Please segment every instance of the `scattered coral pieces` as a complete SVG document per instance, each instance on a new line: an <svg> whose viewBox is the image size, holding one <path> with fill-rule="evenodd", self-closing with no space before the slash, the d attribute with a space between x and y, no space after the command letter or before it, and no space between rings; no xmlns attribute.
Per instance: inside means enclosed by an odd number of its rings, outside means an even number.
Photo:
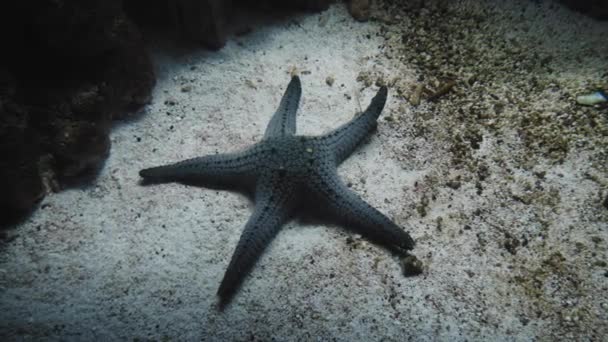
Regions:
<svg viewBox="0 0 608 342"><path fill-rule="evenodd" d="M435 100L440 97L446 94L453 88L457 81L453 80L447 80L449 81L443 83L438 87L436 91L429 96L428 100L431 101Z"/></svg>
<svg viewBox="0 0 608 342"><path fill-rule="evenodd" d="M416 85L412 94L409 99L410 103L414 106L418 106L420 103L421 96L424 89L424 85L421 83L420 83Z"/></svg>

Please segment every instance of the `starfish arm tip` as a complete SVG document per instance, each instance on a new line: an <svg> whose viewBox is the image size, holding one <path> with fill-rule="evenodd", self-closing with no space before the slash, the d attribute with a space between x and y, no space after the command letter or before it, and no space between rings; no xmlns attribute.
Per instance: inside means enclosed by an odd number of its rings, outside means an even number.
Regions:
<svg viewBox="0 0 608 342"><path fill-rule="evenodd" d="M139 175L145 180L158 180L172 177L174 172L169 166L158 166L156 167L147 168L139 171Z"/></svg>
<svg viewBox="0 0 608 342"><path fill-rule="evenodd" d="M265 137L272 137L290 135L294 135L296 131L296 116L302 92L300 78L296 75L294 75L288 85L284 93L277 110L266 128Z"/></svg>
<svg viewBox="0 0 608 342"><path fill-rule="evenodd" d="M376 111L378 116L383 109L385 105L387 99L388 93L388 88L385 86L381 86L377 93L372 100L368 109L369 110L373 108Z"/></svg>
<svg viewBox="0 0 608 342"><path fill-rule="evenodd" d="M154 174L153 169L155 168L147 168L139 171L139 176L143 178L152 178Z"/></svg>

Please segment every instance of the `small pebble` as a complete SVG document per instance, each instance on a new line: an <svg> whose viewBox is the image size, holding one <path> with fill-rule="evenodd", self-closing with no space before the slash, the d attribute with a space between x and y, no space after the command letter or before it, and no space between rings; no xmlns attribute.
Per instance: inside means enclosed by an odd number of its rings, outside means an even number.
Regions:
<svg viewBox="0 0 608 342"><path fill-rule="evenodd" d="M455 190L459 189L461 186L461 182L456 180L451 180L447 182L446 181L446 185L451 188Z"/></svg>
<svg viewBox="0 0 608 342"><path fill-rule="evenodd" d="M593 93L579 96L576 98L576 102L579 104L587 106L593 106L593 105L608 101L608 95L602 91L598 91Z"/></svg>
<svg viewBox="0 0 608 342"><path fill-rule="evenodd" d="M253 89L254 89L258 90L257 89L256 85L251 80L247 79L245 82L247 86Z"/></svg>
<svg viewBox="0 0 608 342"><path fill-rule="evenodd" d="M406 255L401 261L404 276L409 277L418 275L422 273L423 271L423 266L422 262L412 255Z"/></svg>

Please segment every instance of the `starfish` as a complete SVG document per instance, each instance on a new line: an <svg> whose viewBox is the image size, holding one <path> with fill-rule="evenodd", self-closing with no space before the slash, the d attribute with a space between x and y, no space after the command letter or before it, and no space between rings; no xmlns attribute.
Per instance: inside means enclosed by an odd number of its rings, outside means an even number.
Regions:
<svg viewBox="0 0 608 342"><path fill-rule="evenodd" d="M147 182L172 182L193 183L215 188L236 188L253 190L255 206L253 213L246 224L217 292L221 303L227 303L233 296L266 247L284 224L301 209L308 208L314 203L315 213L322 211L362 236L398 254L405 254L414 247L414 241L409 234L350 190L339 178L337 168L376 127L378 118L387 100L387 87L381 87L366 110L341 127L321 136L296 136L296 114L301 96L301 84L298 76L293 76L280 102L278 109L272 117L261 141L240 152L204 156L175 163L141 170L140 175Z"/></svg>

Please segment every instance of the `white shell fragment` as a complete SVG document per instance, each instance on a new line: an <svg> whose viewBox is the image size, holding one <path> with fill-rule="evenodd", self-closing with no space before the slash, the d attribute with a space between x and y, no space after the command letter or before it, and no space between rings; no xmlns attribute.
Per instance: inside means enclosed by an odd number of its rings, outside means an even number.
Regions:
<svg viewBox="0 0 608 342"><path fill-rule="evenodd" d="M598 91L593 93L585 95L578 96L576 99L577 103L582 105L591 106L600 103L608 101L608 97L605 93L601 91Z"/></svg>

